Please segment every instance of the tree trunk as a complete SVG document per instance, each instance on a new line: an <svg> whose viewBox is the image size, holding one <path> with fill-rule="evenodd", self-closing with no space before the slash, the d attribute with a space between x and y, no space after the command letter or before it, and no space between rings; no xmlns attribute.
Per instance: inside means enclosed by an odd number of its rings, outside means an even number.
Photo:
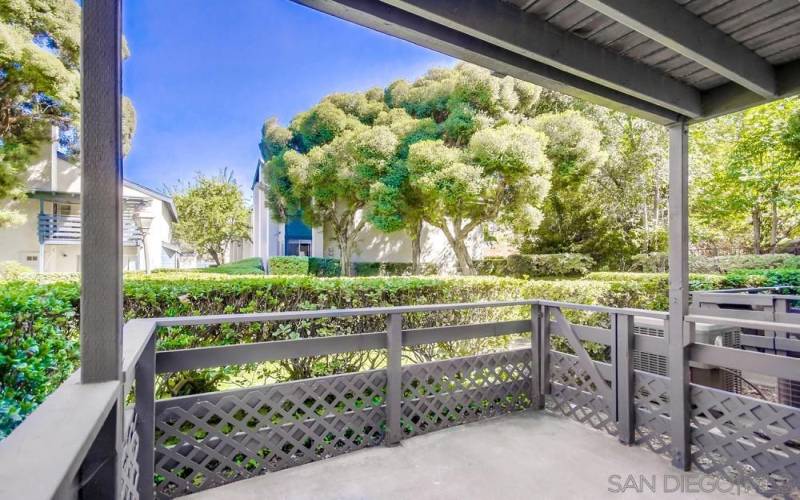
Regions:
<svg viewBox="0 0 800 500"><path fill-rule="evenodd" d="M473 263L466 245L464 236L457 234L456 235L451 245L455 254L457 261L459 272L464 275L474 275L475 273Z"/></svg>
<svg viewBox="0 0 800 500"><path fill-rule="evenodd" d="M771 201L771 232L770 239L771 253L774 254L777 252L777 244L778 218L777 201L773 198Z"/></svg>
<svg viewBox="0 0 800 500"><path fill-rule="evenodd" d="M340 253L340 257L341 275L349 277L353 275L352 262L352 242L350 238L346 235L337 235L337 241Z"/></svg>
<svg viewBox="0 0 800 500"><path fill-rule="evenodd" d="M223 263L222 262L218 253L214 250L209 250L209 253L217 266L221 265Z"/></svg>
<svg viewBox="0 0 800 500"><path fill-rule="evenodd" d="M421 267L420 263L421 259L421 241L423 224L422 220L417 220L409 230L409 234L411 241L412 264L411 275L418 275L421 271Z"/></svg>
<svg viewBox="0 0 800 500"><path fill-rule="evenodd" d="M758 207L754 207L752 212L753 232L753 250L754 254L759 255L761 252L761 224L762 224L760 211Z"/></svg>

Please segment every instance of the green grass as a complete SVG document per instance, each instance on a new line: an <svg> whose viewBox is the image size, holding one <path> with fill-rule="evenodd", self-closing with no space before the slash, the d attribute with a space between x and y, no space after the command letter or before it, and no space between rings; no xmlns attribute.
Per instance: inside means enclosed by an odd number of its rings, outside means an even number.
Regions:
<svg viewBox="0 0 800 500"><path fill-rule="evenodd" d="M238 261L196 270L196 272L235 275L260 274L264 274L262 262L260 258L251 258Z"/></svg>

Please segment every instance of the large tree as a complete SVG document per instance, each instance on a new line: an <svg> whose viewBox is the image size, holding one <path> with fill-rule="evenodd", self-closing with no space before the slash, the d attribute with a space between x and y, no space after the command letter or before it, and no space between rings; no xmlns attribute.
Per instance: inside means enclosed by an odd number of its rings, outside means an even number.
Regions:
<svg viewBox="0 0 800 500"><path fill-rule="evenodd" d="M178 220L173 229L178 239L194 248L200 255L210 257L218 265L224 263L225 252L233 241L250 240L250 211L245 204L241 190L230 172L224 171L217 176L209 178L199 174L189 185L177 188L173 194L173 198L178 214Z"/></svg>
<svg viewBox="0 0 800 500"><path fill-rule="evenodd" d="M520 231L537 225L541 219L540 205L549 188L551 165L544 152L546 137L528 127L516 125L504 125L477 131L464 149L449 146L442 140L418 142L411 146L408 162L412 182L420 188L424 219L442 231L456 256L458 267L463 274L474 274L474 265L466 243L475 230L487 223L495 223Z"/></svg>
<svg viewBox="0 0 800 500"><path fill-rule="evenodd" d="M800 186L796 181L800 176L800 160L793 150L790 117L800 109L800 101L796 98L778 101L747 110L700 129L695 136L705 152L712 151L704 157L710 158L708 167L697 180L698 188L694 205L697 219L706 225L738 223L751 228L752 253L762 253L765 246L775 253L779 240L795 233L800 226L797 214L800 207Z"/></svg>
<svg viewBox="0 0 800 500"><path fill-rule="evenodd" d="M491 237L491 231L512 228L516 232L530 232L541 221L540 207L550 185L551 158L577 162L578 168L591 170L602 157L596 150L597 131L574 114L561 118L563 102L548 92L543 102L540 87L509 77L501 77L474 65L460 64L453 68L432 70L414 82L396 81L383 90L374 89L364 93L334 94L294 118L286 130L269 120L262 131L262 155L270 188L269 201L279 218L299 207L308 223L330 225L339 244L345 271L360 231L369 223L386 232L405 230L412 241L412 261L418 266L424 222L441 229L454 252L461 273L474 272L467 240L480 229ZM548 132L558 129L552 146L547 154ZM369 148L353 143L368 138ZM536 115L555 113L537 120Z"/></svg>
<svg viewBox="0 0 800 500"><path fill-rule="evenodd" d="M56 126L63 132L60 147L65 154L73 155L77 153L80 101L80 5L73 0L0 0L0 138L0 201L11 198L20 198L24 193L24 173L33 160L41 153L42 146L51 140L51 127ZM124 114L123 133L126 153L129 149L135 125L135 113L129 100L125 99L123 106ZM0 211L0 227L19 221L19 215L12 211Z"/></svg>

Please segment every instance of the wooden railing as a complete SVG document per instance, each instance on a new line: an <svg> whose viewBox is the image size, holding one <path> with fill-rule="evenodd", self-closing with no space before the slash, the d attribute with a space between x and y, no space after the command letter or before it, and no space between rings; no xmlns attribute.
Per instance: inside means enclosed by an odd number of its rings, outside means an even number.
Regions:
<svg viewBox="0 0 800 500"><path fill-rule="evenodd" d="M666 377L637 372L632 365L633 350L665 355L672 341L685 344L685 367L691 361L726 367L741 367L778 377L800 379L800 359L694 343L691 339L692 325L710 318L695 314L685 318L689 341L668 334L663 338L634 333L634 317L645 316L667 322L668 313L538 300L138 319L125 324L121 382L80 385L76 374L57 390L0 445L0 498L42 498L77 496L100 465L92 461L92 449L99 432L134 388L136 403L125 412L118 411L120 461L117 490L125 498L173 497L250 476L379 443L393 444L409 436L524 407L543 409L547 400L553 403L551 409L615 434L623 444L648 444L640 436L641 429L668 440L674 426L669 417L675 406L717 394L692 384L686 388ZM155 401L155 374L366 350L386 350L386 366L377 370ZM387 327L382 331L327 337L263 342L156 352L156 334L160 328L237 323L251 323L355 317L384 315ZM531 335L528 348L407 366L401 353L417 345L516 334ZM526 319L426 328L404 328L404 316L411 314L508 307L527 309ZM314 447L280 454L281 445L269 444L270 460L247 449L220 452L219 443L234 444L245 437L255 443L269 435L277 438L301 430ZM331 431L340 428L362 433L364 439L347 441L340 449L331 447L329 437L309 434L313 422ZM714 316L713 321L800 333L800 327ZM566 320L567 310L604 316L608 327L577 325ZM611 354L607 362L592 360L583 346L587 341L608 345ZM181 457L211 454L217 465L201 463L188 477ZM291 410L269 401L304 401L317 391L319 406ZM772 411L785 411L790 440L800 410L771 405ZM207 421L209 408L217 408L228 427L222 429ZM552 337L564 337L571 353L553 351ZM370 387L369 396L354 396L366 406L352 406L354 388ZM431 401L441 397L443 404L458 404L449 410L432 410ZM673 439L670 453L689 453ZM798 348L799 341L790 339L781 348ZM431 378L436 379L422 390L416 386ZM689 415L693 422L704 422L703 415ZM800 477L790 477L790 485L800 486ZM353 427L368 422L371 430ZM193 414L201 407L205 420ZM646 417L657 410L661 417ZM758 440L759 427L751 429ZM314 446L325 448L316 455Z"/></svg>
<svg viewBox="0 0 800 500"><path fill-rule="evenodd" d="M40 242L79 243L81 238L81 228L82 224L80 216L67 216L47 214L38 214L38 234ZM133 219L132 215L125 215L123 218L123 241L125 245L134 245L141 241L142 236Z"/></svg>

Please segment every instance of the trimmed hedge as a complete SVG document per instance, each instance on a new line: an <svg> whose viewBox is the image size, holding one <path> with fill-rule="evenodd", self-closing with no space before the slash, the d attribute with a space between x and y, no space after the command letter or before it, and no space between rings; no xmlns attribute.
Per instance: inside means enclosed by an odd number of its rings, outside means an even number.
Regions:
<svg viewBox="0 0 800 500"><path fill-rule="evenodd" d="M291 256L275 256L269 258L269 273L273 275L307 275L309 270L309 257Z"/></svg>
<svg viewBox="0 0 800 500"><path fill-rule="evenodd" d="M789 254L765 254L759 255L750 254L746 255L733 255L710 257L696 255L690 256L689 268L690 272L701 273L716 273L723 274L737 270L758 269L772 269L779 268L796 269L800 268L800 256ZM631 271L640 272L666 272L668 268L668 257L666 252L653 252L645 254L639 254L632 257Z"/></svg>
<svg viewBox="0 0 800 500"><path fill-rule="evenodd" d="M269 258L270 274L275 275L308 275L320 277L337 277L341 275L341 268L339 259L293 256L282 256ZM356 276L368 277L373 276L396 276L411 275L412 264L400 262L356 262L352 265ZM432 264L423 264L421 275L432 275L437 273L437 267Z"/></svg>
<svg viewBox="0 0 800 500"><path fill-rule="evenodd" d="M258 257L241 260L217 266L214 266L193 270L197 272L234 275L257 274L264 274L264 270L262 260Z"/></svg>
<svg viewBox="0 0 800 500"><path fill-rule="evenodd" d="M317 278L305 276L238 276L185 272L186 273L128 274L124 285L124 312L125 318L336 308L349 308L396 305L543 298L590 304L648 307L660 301L642 296L643 289L638 283L564 280L543 281L488 277L461 277ZM75 278L63 283L5 282L0 290L0 381L2 388L0 407L0 437L9 432L75 369L78 357L79 292ZM172 349L380 331L385 328L385 317L369 317L325 319L263 324L239 324L169 328L159 332L158 349ZM259 380L291 380L384 366L383 355L347 354L292 360L246 368L259 370ZM405 325L411 328L493 321L529 317L529 307L495 308L405 315ZM225 368L172 374L159 387L160 395L180 395L214 390L241 381L240 367ZM418 361L424 361L464 355L505 346L508 338L498 337L418 347L406 354ZM571 320L603 325L607 315L570 314ZM604 349L597 345L589 347L594 356L603 357Z"/></svg>
<svg viewBox="0 0 800 500"><path fill-rule="evenodd" d="M557 254L519 254L511 255L505 258L490 258L475 262L479 274L498 276L510 276L522 278L527 277L580 277L590 272L595 262L589 255L575 253L561 253Z"/></svg>

